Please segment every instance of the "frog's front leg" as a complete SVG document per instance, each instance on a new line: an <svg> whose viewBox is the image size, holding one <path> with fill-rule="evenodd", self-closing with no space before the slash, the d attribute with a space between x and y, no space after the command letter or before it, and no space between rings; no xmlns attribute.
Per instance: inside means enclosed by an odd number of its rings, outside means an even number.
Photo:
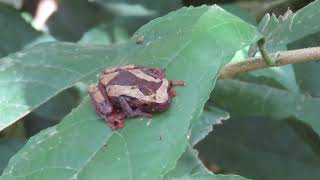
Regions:
<svg viewBox="0 0 320 180"><path fill-rule="evenodd" d="M132 118L135 117L144 117L151 118L152 116L152 114L147 113L143 112L139 109L133 110L131 106L129 104L126 97L122 96L121 96L117 98L119 99L118 100L121 107L124 112L127 116L128 117Z"/></svg>
<svg viewBox="0 0 320 180"><path fill-rule="evenodd" d="M106 121L111 128L114 129L122 128L124 125L123 121L121 120L124 119L126 116L124 114L120 114L117 112L115 112L105 118Z"/></svg>

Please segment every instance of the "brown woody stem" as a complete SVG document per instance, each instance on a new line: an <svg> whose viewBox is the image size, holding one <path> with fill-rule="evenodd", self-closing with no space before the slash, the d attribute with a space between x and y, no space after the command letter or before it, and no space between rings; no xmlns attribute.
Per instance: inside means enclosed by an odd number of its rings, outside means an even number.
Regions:
<svg viewBox="0 0 320 180"><path fill-rule="evenodd" d="M239 75L255 70L271 67L275 67L290 64L300 63L312 61L316 61L320 60L320 47L314 47L312 48L308 48L293 50L286 51L282 51L275 53L270 54L274 62L273 62L271 66L265 63L264 59L261 57L252 57L238 63L226 65L222 70L220 73L219 79L229 79L237 77Z"/></svg>

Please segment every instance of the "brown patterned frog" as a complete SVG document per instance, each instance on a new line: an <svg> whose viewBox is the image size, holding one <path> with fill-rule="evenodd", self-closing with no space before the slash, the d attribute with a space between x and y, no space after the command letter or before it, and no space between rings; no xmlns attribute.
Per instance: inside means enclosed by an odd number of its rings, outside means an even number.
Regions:
<svg viewBox="0 0 320 180"><path fill-rule="evenodd" d="M152 114L156 112L163 112L169 108L173 98L176 94L176 91L171 87L176 86L184 86L184 82L182 81L175 82L167 79L165 73L164 69L158 68L152 68L139 65L125 65L117 68L106 69L100 76L100 79L97 85L90 85L88 90L91 98L92 103L95 107L96 111L106 122L113 129L121 128L124 126L123 119L137 117L152 117Z"/></svg>

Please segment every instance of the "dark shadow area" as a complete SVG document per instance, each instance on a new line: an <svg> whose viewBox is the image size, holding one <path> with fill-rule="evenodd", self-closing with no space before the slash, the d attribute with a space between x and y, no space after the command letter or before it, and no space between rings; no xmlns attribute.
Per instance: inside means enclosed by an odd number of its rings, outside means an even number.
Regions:
<svg viewBox="0 0 320 180"><path fill-rule="evenodd" d="M282 120L275 120L265 117L246 117L232 116L232 118L223 122L223 124L214 126L212 132L202 141L196 147L199 151L200 158L206 163L209 168L213 166L219 171L215 173L237 174L249 178L263 180L267 180L271 179L276 180L290 179L290 180L313 179L319 179L320 175L319 168L320 168L319 149L319 136L309 127L296 119L290 118Z"/></svg>

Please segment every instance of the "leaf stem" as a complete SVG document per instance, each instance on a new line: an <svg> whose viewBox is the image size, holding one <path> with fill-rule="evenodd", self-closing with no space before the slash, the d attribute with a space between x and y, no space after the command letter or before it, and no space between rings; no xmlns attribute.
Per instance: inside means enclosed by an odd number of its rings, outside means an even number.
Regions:
<svg viewBox="0 0 320 180"><path fill-rule="evenodd" d="M270 57L274 57L274 59L271 66L267 64L265 60L261 57L251 57L243 61L233 64L228 65L223 68L220 74L219 79L229 79L234 78L242 74L246 73L250 71L266 68L270 67L274 67L281 66L289 64L302 63L312 61L319 61L320 59L320 47L313 47L311 48L298 49L296 50L282 51L275 53L270 54Z"/></svg>
<svg viewBox="0 0 320 180"><path fill-rule="evenodd" d="M260 52L263 59L267 65L272 66L274 65L274 61L273 60L270 56L268 52L265 47L265 38L260 39L257 43L257 47L258 46Z"/></svg>

